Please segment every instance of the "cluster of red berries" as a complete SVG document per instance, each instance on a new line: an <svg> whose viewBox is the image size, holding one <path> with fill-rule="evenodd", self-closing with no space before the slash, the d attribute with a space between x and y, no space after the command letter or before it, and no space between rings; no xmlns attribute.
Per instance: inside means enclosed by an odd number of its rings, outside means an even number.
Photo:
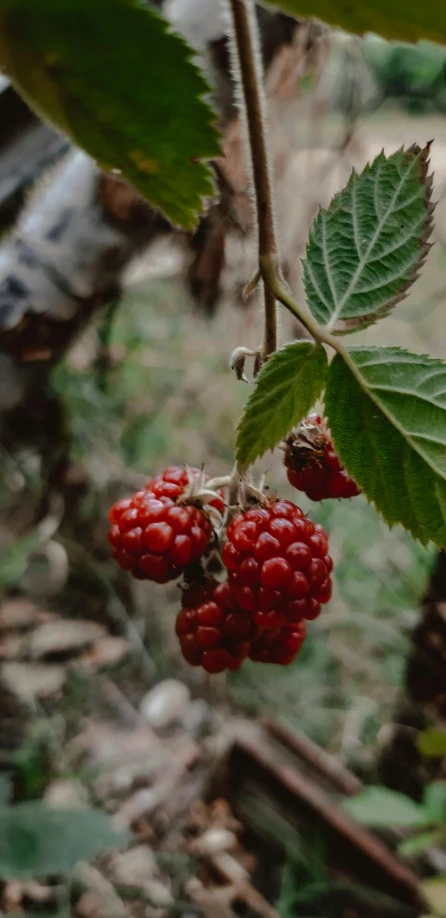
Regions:
<svg viewBox="0 0 446 918"><path fill-rule="evenodd" d="M237 513L226 529L221 556L227 571L227 581L220 582L205 573L201 566L197 576L197 563L207 551L214 533L210 513L200 501L200 491L194 496L190 472L174 467L149 481L144 490L116 503L111 510L109 539L118 564L138 578L164 583L185 574L192 583L182 592L182 607L176 620L176 630L184 657L192 666L201 666L210 673L238 669L246 657L256 661L287 665L293 661L305 638L305 621L315 619L331 595L332 560L328 553L328 540L324 529L308 520L300 508L286 500L265 500L264 504ZM224 508L222 499L209 493L209 505L221 514ZM192 469L192 479L200 474Z"/></svg>
<svg viewBox="0 0 446 918"><path fill-rule="evenodd" d="M227 539L222 550L222 560L229 573L225 583L210 582L205 586L185 590L176 628L183 654L191 665L202 667L212 673L237 669L247 656L256 661L287 665L294 660L305 638L305 620L313 620L320 614L321 606L330 599L332 586L330 576L333 565L328 552L328 538L322 527L314 525L291 501L277 500L268 506L249 509L236 515L226 530Z"/></svg>
<svg viewBox="0 0 446 918"><path fill-rule="evenodd" d="M290 432L285 441L285 451L284 460L290 485L303 492L313 501L319 501L328 498L351 498L361 493L355 481L348 474L339 459L325 421L319 415L311 414L295 429Z"/></svg>
<svg viewBox="0 0 446 918"><path fill-rule="evenodd" d="M114 557L121 568L132 573L137 579L149 579L161 584L180 577L187 565L201 557L208 546L213 530L212 524L208 514L204 508L190 503L181 503L190 482L189 475L185 469L171 467L149 481L143 490L137 492L131 497L117 501L110 510L109 518L112 525L108 537L112 546ZM220 497L210 503L217 509L223 511L224 505ZM199 471L192 468L191 475L198 478Z"/></svg>
<svg viewBox="0 0 446 918"><path fill-rule="evenodd" d="M226 582L220 583L210 578L205 586L197 586L184 590L182 600L182 608L176 619L176 630L184 658L193 666L201 666L208 672L213 674L229 670L238 670L247 657L258 662L265 662L287 665L293 661L303 642L305 635L305 621L288 624L276 629L266 629L255 624L253 615L246 610L241 609L233 599L230 584Z"/></svg>

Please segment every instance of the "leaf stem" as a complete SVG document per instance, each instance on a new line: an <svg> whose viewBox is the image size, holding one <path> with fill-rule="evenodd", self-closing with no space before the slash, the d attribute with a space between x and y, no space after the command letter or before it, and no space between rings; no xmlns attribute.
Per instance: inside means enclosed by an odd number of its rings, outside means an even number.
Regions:
<svg viewBox="0 0 446 918"><path fill-rule="evenodd" d="M251 154L258 234L259 262L264 256L278 260L278 247L274 216L272 182L266 131L266 116L257 28L252 0L228 0L232 14L234 39L245 106L250 150ZM275 297L271 288L265 285L264 292L265 323L262 356L266 358L277 349L277 310Z"/></svg>
<svg viewBox="0 0 446 918"><path fill-rule="evenodd" d="M276 261L267 258L261 259L261 269L265 284L273 293L276 299L280 302L301 322L317 343L327 345L335 350L344 360L358 380L362 385L360 374L348 351L339 338L320 326L312 315L309 309L296 303L280 276Z"/></svg>

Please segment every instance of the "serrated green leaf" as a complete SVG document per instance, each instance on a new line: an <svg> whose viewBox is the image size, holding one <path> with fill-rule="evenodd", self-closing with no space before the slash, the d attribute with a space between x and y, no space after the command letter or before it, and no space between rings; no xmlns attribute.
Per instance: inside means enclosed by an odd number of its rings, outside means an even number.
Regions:
<svg viewBox="0 0 446 918"><path fill-rule="evenodd" d="M248 401L238 429L236 448L237 460L241 466L247 466L269 449L273 449L277 444L307 413L323 390L327 369L327 358L324 349L307 341L299 341L286 346L272 355L257 378L255 387Z"/></svg>
<svg viewBox="0 0 446 918"><path fill-rule="evenodd" d="M52 122L107 169L117 169L156 207L172 221L188 229L193 228L204 197L213 193L212 172L203 161L219 154L218 136L214 125L216 116L204 98L210 89L202 73L191 60L192 51L180 37L169 30L168 24L154 9L137 0L26 0L3 0L0 4L0 61L23 96L41 115Z"/></svg>
<svg viewBox="0 0 446 918"><path fill-rule="evenodd" d="M405 857L414 857L424 852L425 850L438 844L442 844L444 834L442 830L435 829L430 831L420 833L402 842L398 847L398 852Z"/></svg>
<svg viewBox="0 0 446 918"><path fill-rule="evenodd" d="M268 0L268 5L275 6L299 18L303 17L322 20L330 25L340 27L348 32L362 35L370 31L389 39L413 42L420 38L427 38L440 43L446 43L446 10L443 0L426 0L425 4L412 0L394 0L390 3L385 0L369 0L365 3L352 3L347 0Z"/></svg>
<svg viewBox="0 0 446 918"><path fill-rule="evenodd" d="M359 822L376 827L418 827L425 826L427 822L423 807L416 803L411 798L382 786L372 786L366 788L357 795L344 802L344 808L352 818Z"/></svg>
<svg viewBox="0 0 446 918"><path fill-rule="evenodd" d="M407 291L417 277L430 247L427 241L431 233L433 207L431 203L432 179L428 174L429 145L422 150L416 144L406 151L402 149L387 158L382 152L359 176L353 171L345 189L336 195L327 210L321 209L314 220L303 265L303 275L308 304L317 321L335 333L347 333L369 325L388 314L393 307L407 295Z"/></svg>
<svg viewBox="0 0 446 918"><path fill-rule="evenodd" d="M417 740L417 748L422 756L436 758L441 758L446 755L446 730L436 727L431 727L419 734Z"/></svg>
<svg viewBox="0 0 446 918"><path fill-rule="evenodd" d="M327 380L325 404L330 428L342 462L390 526L399 523L424 544L432 540L440 548L446 546L446 365L439 360L394 348L359 347L346 350L346 361L338 353L330 366Z"/></svg>
<svg viewBox="0 0 446 918"><path fill-rule="evenodd" d="M89 860L102 851L125 844L129 838L128 832L114 830L110 819L103 811L91 809L53 809L39 801L30 801L13 806L0 808L0 877L4 879L30 879L41 876L64 874L71 870L79 860Z"/></svg>

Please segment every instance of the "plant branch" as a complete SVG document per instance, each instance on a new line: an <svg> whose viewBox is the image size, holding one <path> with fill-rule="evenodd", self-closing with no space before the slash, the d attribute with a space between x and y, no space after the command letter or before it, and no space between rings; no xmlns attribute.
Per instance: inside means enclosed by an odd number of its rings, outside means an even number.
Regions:
<svg viewBox="0 0 446 918"><path fill-rule="evenodd" d="M233 22L234 39L245 106L255 195L258 236L259 260L265 256L278 260L278 248L274 217L272 183L266 132L265 100L263 94L260 55L257 45L257 27L253 11L252 0L229 0ZM264 293L265 317L265 326L262 356L266 358L277 349L277 314L275 298L272 291L265 286Z"/></svg>

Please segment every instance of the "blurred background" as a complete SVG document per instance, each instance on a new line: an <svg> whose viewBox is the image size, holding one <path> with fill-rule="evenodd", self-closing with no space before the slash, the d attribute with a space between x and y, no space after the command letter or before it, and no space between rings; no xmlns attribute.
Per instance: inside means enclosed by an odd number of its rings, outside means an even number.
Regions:
<svg viewBox="0 0 446 918"><path fill-rule="evenodd" d="M4 914L74 914L82 918L125 916L309 916L363 918L446 914L445 852L446 566L443 556L416 543L398 527L390 532L364 498L314 505L302 496L302 509L328 529L334 565L334 598L310 631L296 663L284 668L246 662L238 673L209 678L183 661L173 627L179 604L178 586L136 582L115 567L107 544L108 508L169 464L203 465L211 476L230 473L235 425L251 388L235 380L227 365L235 345L257 346L261 311L255 295L244 304L241 293L256 265L242 133L231 82L227 43L214 5L197 17L198 3L173 1L166 8L175 26L192 39L212 81L223 130L223 155L215 165L218 200L210 202L194 236L174 230L116 176L106 174L33 115L4 78L0 86L0 421L0 799L4 819L21 806L39 802L12 841L0 843L0 907ZM314 213L380 152L430 140L436 210L434 241L423 275L390 317L355 337L355 341L398 345L444 357L446 270L446 50L426 41L414 46L388 43L374 36L359 39L258 8L277 192L276 205L285 274L297 298L303 296L299 266ZM70 823L69 812L85 813L90 805L99 808L132 837L91 862L82 861L88 823ZM58 840L78 853L59 867L50 830L42 818L42 800L66 812ZM270 488L293 500L279 453L264 458ZM281 321L282 341L305 334L283 311ZM390 796L366 797L363 786L387 786ZM362 815L344 803L358 794L364 802ZM414 831L422 827L426 838L414 845ZM434 798L429 818L420 809Z"/></svg>

